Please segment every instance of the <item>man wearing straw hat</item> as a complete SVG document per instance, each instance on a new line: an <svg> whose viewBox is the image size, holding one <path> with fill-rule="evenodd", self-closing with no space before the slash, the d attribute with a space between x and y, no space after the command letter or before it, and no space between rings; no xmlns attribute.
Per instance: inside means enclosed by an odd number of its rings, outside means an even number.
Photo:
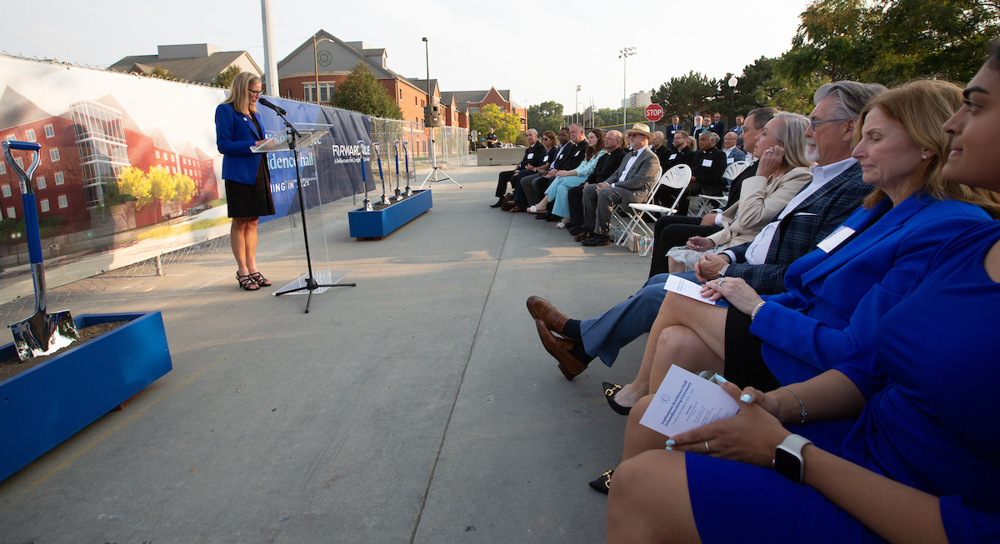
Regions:
<svg viewBox="0 0 1000 544"><path fill-rule="evenodd" d="M603 246L609 244L610 217L614 206L618 204L644 201L659 171L659 160L649 147L649 143L653 136L646 124L635 124L626 133L632 149L631 153L624 158L615 173L603 181L586 187L583 194L584 212L584 227L593 229L592 234L581 242L585 246Z"/></svg>

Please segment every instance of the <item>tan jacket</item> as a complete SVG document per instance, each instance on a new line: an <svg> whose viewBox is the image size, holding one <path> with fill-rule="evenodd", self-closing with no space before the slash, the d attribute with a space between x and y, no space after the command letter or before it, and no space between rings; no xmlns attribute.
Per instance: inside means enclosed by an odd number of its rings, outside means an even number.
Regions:
<svg viewBox="0 0 1000 544"><path fill-rule="evenodd" d="M722 212L722 230L708 237L720 248L739 245L753 239L763 227L775 218L800 189L810 182L812 177L809 167L797 167L770 181L762 176L753 176L743 181L739 202Z"/></svg>

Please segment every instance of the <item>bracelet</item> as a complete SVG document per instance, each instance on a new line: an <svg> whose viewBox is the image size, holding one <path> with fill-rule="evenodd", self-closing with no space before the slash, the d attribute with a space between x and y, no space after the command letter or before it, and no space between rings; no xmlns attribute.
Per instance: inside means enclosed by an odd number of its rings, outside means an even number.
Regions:
<svg viewBox="0 0 1000 544"><path fill-rule="evenodd" d="M751 322L754 320L757 314L762 307L765 303L767 301L762 301L756 305L753 309L750 315Z"/></svg>
<svg viewBox="0 0 1000 544"><path fill-rule="evenodd" d="M781 386L781 388L786 390L792 394L797 400L800 406L800 414L801 418L800 423L805 423L806 417L808 414L805 408L804 409L804 404L802 400L798 397L796 393L789 388L785 386Z"/></svg>

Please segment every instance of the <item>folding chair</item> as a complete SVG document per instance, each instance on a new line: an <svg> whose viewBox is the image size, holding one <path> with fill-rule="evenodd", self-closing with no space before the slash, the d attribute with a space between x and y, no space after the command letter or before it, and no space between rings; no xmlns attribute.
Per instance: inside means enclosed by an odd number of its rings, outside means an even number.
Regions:
<svg viewBox="0 0 1000 544"><path fill-rule="evenodd" d="M637 228L645 235L651 235L655 233L646 223L646 216L655 223L657 217L653 214L671 215L676 213L677 207L690 182L692 171L688 165L681 164L670 169L655 183L645 203L628 203L630 220L627 227L623 230L623 234L615 243L621 245L627 238L628 234ZM661 185L678 190L678 194L671 209L651 203ZM651 243L641 255L645 257L652 245Z"/></svg>
<svg viewBox="0 0 1000 544"><path fill-rule="evenodd" d="M613 206L610 221L615 225L611 228L617 227L621 228L622 232L613 242L617 245L622 246L627 239L627 234L631 231L633 220L633 214L630 209L624 208L621 202ZM662 168L658 168L653 186L645 200L647 203L651 201L661 178Z"/></svg>
<svg viewBox="0 0 1000 544"><path fill-rule="evenodd" d="M702 216L714 209L724 206L728 200L728 188L722 196L716 196L698 195L692 198L695 211L694 216ZM727 180L726 187L750 164L749 161L737 161L727 166L722 177Z"/></svg>

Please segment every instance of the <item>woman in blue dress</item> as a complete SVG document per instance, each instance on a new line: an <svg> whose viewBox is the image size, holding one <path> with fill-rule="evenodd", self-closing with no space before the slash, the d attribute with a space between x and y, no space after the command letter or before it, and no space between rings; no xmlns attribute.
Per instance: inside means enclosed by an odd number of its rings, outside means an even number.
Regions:
<svg viewBox="0 0 1000 544"><path fill-rule="evenodd" d="M584 160L575 170L560 170L556 172L555 177L545 192L545 196L530 211L537 213L545 212L548 205L552 203L552 214L562 219L555 228L565 228L570 214L568 200L568 193L569 189L583 184L595 169L600 158L606 154L604 147L604 132L600 129L592 129L587 136L588 146Z"/></svg>
<svg viewBox="0 0 1000 544"><path fill-rule="evenodd" d="M809 380L765 393L724 382L723 386L741 406L737 415L670 438L667 448L634 453L616 469L607 510L608 542L884 542L999 542L1000 530L1000 433L993 432L994 393L1000 377L992 335L1000 302L1000 224L990 222L976 225L939 246L918 286L874 324L875 348ZM965 104L943 127L953 138L943 175L950 181L1000 191L995 159L1000 133L1000 46L994 46L990 59L965 89ZM821 427L825 420L858 418L844 439L834 441Z"/></svg>

